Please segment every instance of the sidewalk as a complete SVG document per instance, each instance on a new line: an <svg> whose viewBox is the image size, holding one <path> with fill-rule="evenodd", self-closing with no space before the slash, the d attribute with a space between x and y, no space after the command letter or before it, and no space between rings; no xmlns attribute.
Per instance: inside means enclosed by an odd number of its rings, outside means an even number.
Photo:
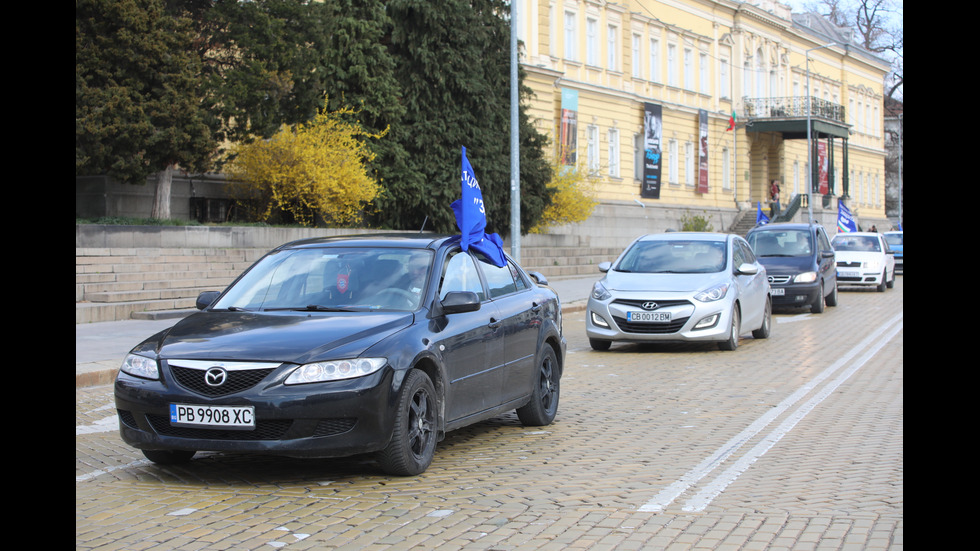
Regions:
<svg viewBox="0 0 980 551"><path fill-rule="evenodd" d="M130 320L80 324L76 324L76 388L112 383L116 373L123 359L130 349L155 333L170 327L180 320L174 319L161 320ZM554 288L561 299L563 312L579 311L584 309L593 285L601 276L597 269L595 276L568 278L553 278L549 280L550 286Z"/></svg>

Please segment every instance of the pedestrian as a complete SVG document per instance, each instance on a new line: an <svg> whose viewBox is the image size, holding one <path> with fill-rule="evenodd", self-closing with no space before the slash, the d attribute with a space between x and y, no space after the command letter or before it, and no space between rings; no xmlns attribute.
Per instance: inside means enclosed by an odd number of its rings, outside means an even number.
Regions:
<svg viewBox="0 0 980 551"><path fill-rule="evenodd" d="M779 181L774 178L771 182L770 190L771 206L771 218L775 218L779 214L780 210L780 201L779 196L780 192Z"/></svg>

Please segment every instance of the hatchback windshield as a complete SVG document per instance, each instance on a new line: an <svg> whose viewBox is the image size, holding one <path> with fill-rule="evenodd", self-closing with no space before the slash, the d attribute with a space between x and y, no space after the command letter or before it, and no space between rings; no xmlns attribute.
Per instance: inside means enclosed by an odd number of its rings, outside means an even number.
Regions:
<svg viewBox="0 0 980 551"><path fill-rule="evenodd" d="M431 263L431 251L384 248L313 248L285 250L270 254L243 276L213 308L217 309L248 310L346 310L375 309L415 310L419 305Z"/></svg>
<svg viewBox="0 0 980 551"><path fill-rule="evenodd" d="M782 257L811 256L813 249L812 240L809 231L799 230L777 230L770 231L763 230L752 232L748 237L748 242L758 257Z"/></svg>
<svg viewBox="0 0 980 551"><path fill-rule="evenodd" d="M832 244L835 250L840 251L869 251L880 252L881 248L878 239L872 236L845 236L839 235L834 237Z"/></svg>
<svg viewBox="0 0 980 551"><path fill-rule="evenodd" d="M726 243L721 241L685 240L674 241L641 241L634 244L625 254L616 267L616 271L640 273L713 273L723 271L726 266Z"/></svg>
<svg viewBox="0 0 980 551"><path fill-rule="evenodd" d="M887 233L883 235L890 246L903 246L903 233Z"/></svg>

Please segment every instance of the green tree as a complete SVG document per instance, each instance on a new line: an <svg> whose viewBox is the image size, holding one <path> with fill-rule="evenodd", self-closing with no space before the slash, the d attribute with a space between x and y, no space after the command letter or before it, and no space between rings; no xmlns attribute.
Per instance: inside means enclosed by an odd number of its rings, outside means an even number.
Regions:
<svg viewBox="0 0 980 551"><path fill-rule="evenodd" d="M427 217L427 228L448 232L457 231L450 204L460 196L461 146L466 146L487 206L487 232L510 234L510 24L501 16L509 11L502 0L448 0L437 2L422 0L389 0L386 10L392 22L389 44L405 112L399 123L393 125L390 139L402 145L405 155L403 166L378 168L384 177L385 192L378 200L376 220L380 225L398 229L419 228ZM534 129L523 109L520 117L522 226L525 231L535 224L549 200L550 167L544 156L545 137Z"/></svg>
<svg viewBox="0 0 980 551"><path fill-rule="evenodd" d="M166 17L162 0L76 0L76 175L105 174L124 182L144 183L150 174L160 172L152 217L169 218L170 178L175 167L200 171L210 166L216 145L213 120L201 104L202 89L200 60L187 49L193 34L188 20L180 17Z"/></svg>

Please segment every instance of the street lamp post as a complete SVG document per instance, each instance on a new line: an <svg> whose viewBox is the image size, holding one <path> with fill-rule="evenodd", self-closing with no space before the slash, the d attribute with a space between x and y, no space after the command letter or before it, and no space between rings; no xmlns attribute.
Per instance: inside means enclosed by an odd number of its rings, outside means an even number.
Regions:
<svg viewBox="0 0 980 551"><path fill-rule="evenodd" d="M807 149L808 171L809 181L807 187L807 200L809 221L811 224L813 220L812 209L812 195L814 183L814 168L812 154L812 133L811 110L811 92L810 88L809 53L812 51L838 45L836 42L827 44L806 50L805 54L806 62L806 113L807 135Z"/></svg>

